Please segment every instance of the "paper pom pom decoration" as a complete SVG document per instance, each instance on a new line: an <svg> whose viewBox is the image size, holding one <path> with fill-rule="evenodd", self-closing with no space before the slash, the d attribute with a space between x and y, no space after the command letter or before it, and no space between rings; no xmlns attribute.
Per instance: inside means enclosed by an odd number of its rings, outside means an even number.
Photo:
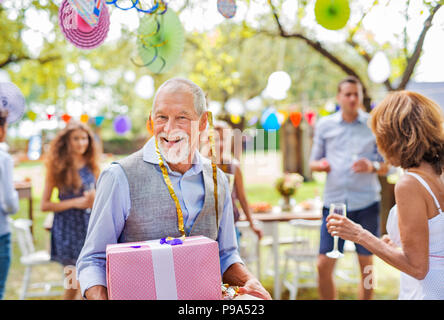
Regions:
<svg viewBox="0 0 444 320"><path fill-rule="evenodd" d="M318 23L325 28L331 30L338 30L344 27L347 23L349 19L350 15L350 8L348 0L316 0L315 7L315 16Z"/></svg>
<svg viewBox="0 0 444 320"><path fill-rule="evenodd" d="M22 118L25 111L25 99L22 93L18 87L14 84L10 82L0 82L0 108L8 110L7 123L9 124L14 123L18 121Z"/></svg>
<svg viewBox="0 0 444 320"><path fill-rule="evenodd" d="M184 48L185 36L183 27L176 13L169 8L164 14L145 15L141 20L138 30L137 49L144 66L155 73L167 72L179 59Z"/></svg>
<svg viewBox="0 0 444 320"><path fill-rule="evenodd" d="M76 11L70 4L68 0L64 0L59 9L59 26L66 39L75 46L81 49L92 49L101 45L105 40L109 31L110 19L108 10L105 4L102 8L100 16L97 24L94 27L88 24Z"/></svg>
<svg viewBox="0 0 444 320"><path fill-rule="evenodd" d="M237 8L235 0L218 0L217 3L217 8L220 14L222 14L225 18L229 19L234 17L236 13Z"/></svg>
<svg viewBox="0 0 444 320"><path fill-rule="evenodd" d="M115 132L120 135L122 135L124 134L131 129L131 121L129 117L122 115L124 116L117 116L114 120L113 124Z"/></svg>
<svg viewBox="0 0 444 320"><path fill-rule="evenodd" d="M302 115L301 112L291 112L289 116L291 122L296 129L299 126L302 119Z"/></svg>
<svg viewBox="0 0 444 320"><path fill-rule="evenodd" d="M100 16L103 7L103 0L68 0L72 8L74 8L77 14L82 17L82 18L89 26L94 27L98 24Z"/></svg>

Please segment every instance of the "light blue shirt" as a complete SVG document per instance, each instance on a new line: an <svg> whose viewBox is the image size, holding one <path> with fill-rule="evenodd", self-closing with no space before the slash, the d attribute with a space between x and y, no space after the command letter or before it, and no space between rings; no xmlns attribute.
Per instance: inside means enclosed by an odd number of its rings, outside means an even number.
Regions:
<svg viewBox="0 0 444 320"><path fill-rule="evenodd" d="M128 182L125 174L120 165L113 164L102 172L98 180L96 194L84 246L77 261L77 276L83 294L89 288L96 285L106 286L106 245L117 243L129 215L131 205ZM203 207L205 193L202 170L202 156L196 151L192 167L183 174L170 170L169 165L165 163L176 194L181 206L183 213L185 228L190 229ZM220 223L217 241L219 246L220 266L222 275L233 263L243 263L239 255L238 251L234 225L233 210L228 180L224 176L226 193L224 204L224 208ZM156 169L161 173L156 152L154 146L154 137L143 146L143 160L156 165Z"/></svg>
<svg viewBox="0 0 444 320"><path fill-rule="evenodd" d="M376 173L353 173L352 168L353 162L361 158L366 158L372 161L383 162L383 158L378 152L374 135L366 123L371 115L360 110L356 120L350 123L344 122L341 111L320 119L315 128L313 143L310 161L318 160L325 158L329 161L331 170L328 174L324 192L324 206L327 207L334 202L345 202L349 211L362 209L369 206L375 202L380 200L380 184Z"/></svg>
<svg viewBox="0 0 444 320"><path fill-rule="evenodd" d="M0 236L10 233L10 230L7 219L7 215L16 213L19 208L19 203L18 194L14 187L12 174L13 172L13 161L10 155L6 152L0 148Z"/></svg>

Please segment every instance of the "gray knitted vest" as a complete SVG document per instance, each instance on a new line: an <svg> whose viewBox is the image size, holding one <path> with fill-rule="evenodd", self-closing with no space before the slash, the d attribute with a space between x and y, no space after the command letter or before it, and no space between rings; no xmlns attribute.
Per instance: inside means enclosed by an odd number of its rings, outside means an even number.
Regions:
<svg viewBox="0 0 444 320"><path fill-rule="evenodd" d="M175 204L170 194L161 172L159 166L143 160L143 148L129 156L117 162L123 168L129 184L131 207L130 212L118 242L132 242L158 239L169 236L174 237L181 237L178 227L178 219ZM211 163L202 158L202 170L205 192L203 208L195 220L189 236L198 235L203 235L214 240L217 239L220 220L222 216L225 196L225 188L222 171L218 169L217 177L218 185L218 223L216 219L213 176Z"/></svg>

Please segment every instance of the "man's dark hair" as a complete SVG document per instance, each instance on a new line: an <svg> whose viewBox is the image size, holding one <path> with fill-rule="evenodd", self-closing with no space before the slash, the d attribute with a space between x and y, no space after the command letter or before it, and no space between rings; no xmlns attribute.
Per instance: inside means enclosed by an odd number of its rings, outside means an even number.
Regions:
<svg viewBox="0 0 444 320"><path fill-rule="evenodd" d="M0 125L2 128L5 124L7 120L8 112L8 110L4 109L0 109Z"/></svg>
<svg viewBox="0 0 444 320"><path fill-rule="evenodd" d="M354 76L348 76L339 82L337 89L337 93L339 93L343 84L346 83L350 83L355 84L362 87L362 85L358 78L357 78Z"/></svg>

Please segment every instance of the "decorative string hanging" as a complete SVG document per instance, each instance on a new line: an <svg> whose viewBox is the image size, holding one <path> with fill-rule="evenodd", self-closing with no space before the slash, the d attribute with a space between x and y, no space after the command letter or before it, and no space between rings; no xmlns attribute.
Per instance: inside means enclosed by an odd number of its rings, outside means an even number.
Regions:
<svg viewBox="0 0 444 320"><path fill-rule="evenodd" d="M179 59L183 51L185 40L185 33L182 25L176 13L169 8L166 12L161 12L158 14L146 15L141 19L138 31L137 42L137 49L143 64L141 65L133 61L137 66L144 66L155 73L160 73L167 72Z"/></svg>
<svg viewBox="0 0 444 320"><path fill-rule="evenodd" d="M140 12L150 14L158 13L159 14L163 14L167 9L167 5L164 1L160 0L155 0L152 5L146 4L147 1L135 0L112 0L110 1L106 1L106 4L113 5L117 8L125 11L129 10L134 9Z"/></svg>

